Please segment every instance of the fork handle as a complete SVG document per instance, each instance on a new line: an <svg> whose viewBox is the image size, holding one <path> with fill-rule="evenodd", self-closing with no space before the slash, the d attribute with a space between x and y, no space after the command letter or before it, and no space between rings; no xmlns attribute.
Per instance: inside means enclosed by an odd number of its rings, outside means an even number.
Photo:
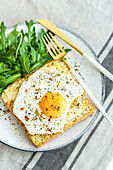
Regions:
<svg viewBox="0 0 113 170"><path fill-rule="evenodd" d="M109 122L109 123L113 125L113 123L111 119L105 111L104 109L96 98L92 93L90 90L82 80L78 74L73 70L73 68L70 69L70 70L73 75L74 77L75 75L75 77L80 84L84 89L92 101L95 105L100 111Z"/></svg>
<svg viewBox="0 0 113 170"><path fill-rule="evenodd" d="M83 53L83 56L95 67L107 77L111 80L113 81L113 75L102 66L92 58L88 55L85 53Z"/></svg>

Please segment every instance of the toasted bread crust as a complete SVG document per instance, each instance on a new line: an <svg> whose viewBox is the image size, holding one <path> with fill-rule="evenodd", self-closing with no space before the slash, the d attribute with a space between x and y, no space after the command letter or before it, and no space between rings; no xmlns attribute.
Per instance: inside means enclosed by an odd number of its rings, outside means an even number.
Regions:
<svg viewBox="0 0 113 170"><path fill-rule="evenodd" d="M37 134L33 135L29 134L29 133L26 128L25 126L14 113L13 110L14 102L18 94L19 89L24 81L28 79L29 77L29 75L26 75L24 78L16 80L14 83L7 87L2 94L2 98L4 102L10 111L20 124L26 132L29 137L34 144L35 146L40 147L46 143L60 134L61 134L60 132L53 134L47 134L41 135ZM68 122L67 124L67 121L64 127L64 131L65 131L73 126L86 118L92 114L93 114L94 110L95 110L94 106L93 106L88 102L89 103L88 106L86 106L87 111L88 110L87 108L90 107L90 111L88 111L86 112L88 113L84 114L78 118L73 121ZM61 69L65 69L65 67L67 71L68 67L67 67L63 64L62 66L62 64L60 65L64 68ZM56 61L58 61L60 63L62 62L59 60L56 60L49 62L52 63ZM87 100L87 96L84 94L83 94L85 97ZM44 66L45 67L45 65L41 68L42 70ZM68 75L68 72L67 73Z"/></svg>

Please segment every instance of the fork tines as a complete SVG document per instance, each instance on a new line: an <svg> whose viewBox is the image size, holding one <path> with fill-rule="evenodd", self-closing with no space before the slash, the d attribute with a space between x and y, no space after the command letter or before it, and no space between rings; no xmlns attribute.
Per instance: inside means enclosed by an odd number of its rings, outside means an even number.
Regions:
<svg viewBox="0 0 113 170"><path fill-rule="evenodd" d="M65 56L66 54L66 52L64 50L56 40L52 34L50 33L52 32L49 32L45 34L43 38L42 36L42 39L48 51L52 57L52 58L57 59L59 59Z"/></svg>

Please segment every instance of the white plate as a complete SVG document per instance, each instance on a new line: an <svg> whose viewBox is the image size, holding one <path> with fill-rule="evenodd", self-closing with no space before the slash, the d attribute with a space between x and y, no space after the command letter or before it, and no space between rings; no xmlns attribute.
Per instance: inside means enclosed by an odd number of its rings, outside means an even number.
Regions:
<svg viewBox="0 0 113 170"><path fill-rule="evenodd" d="M22 127L20 126L16 120L9 111L8 111L1 98L0 99L0 108L3 110L0 110L0 141L5 144L14 148L29 151L45 151L60 148L67 145L73 141L76 140L82 135L86 132L93 123L98 115L98 112L94 111L96 112L92 115L94 116L89 116L88 118L74 126L49 142L40 148L36 148L32 143L28 136L26 134ZM66 57L68 62L74 67L74 68L79 70L79 73L84 80L87 85L101 103L102 103L104 96L105 91L103 78L101 74L88 62L80 55L73 49L67 44L57 37L56 37L61 45L66 48L70 48L73 50L72 51L68 53ZM98 61L98 60L95 54L91 48L81 37L76 34L66 30L67 29L61 28L60 28L63 33L74 43L81 49L83 50ZM25 24L19 24L17 28L19 30L24 29L24 31L28 31ZM36 30L36 32L39 32L43 27L46 31L46 29L39 24L35 24ZM6 35L13 30L14 27L11 27L6 30Z"/></svg>

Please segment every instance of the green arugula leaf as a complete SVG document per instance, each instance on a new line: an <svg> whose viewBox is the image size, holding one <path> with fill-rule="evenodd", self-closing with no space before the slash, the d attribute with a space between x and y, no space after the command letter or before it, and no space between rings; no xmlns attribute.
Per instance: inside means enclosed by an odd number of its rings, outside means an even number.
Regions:
<svg viewBox="0 0 113 170"><path fill-rule="evenodd" d="M0 73L2 73L4 69L4 63L2 61L0 64Z"/></svg>
<svg viewBox="0 0 113 170"><path fill-rule="evenodd" d="M7 43L9 47L12 45L16 45L17 43L17 38L19 34L19 31L15 31L17 30L15 29L10 33L8 34L7 39Z"/></svg>
<svg viewBox="0 0 113 170"><path fill-rule="evenodd" d="M41 54L37 53L36 54L36 60L38 63L41 59Z"/></svg>
<svg viewBox="0 0 113 170"><path fill-rule="evenodd" d="M53 59L52 58L48 52L43 52L42 54L42 58L45 58L49 60L49 59Z"/></svg>
<svg viewBox="0 0 113 170"><path fill-rule="evenodd" d="M5 78L7 78L16 73L21 73L21 69L17 69L19 70L10 70L4 73L3 74Z"/></svg>
<svg viewBox="0 0 113 170"><path fill-rule="evenodd" d="M41 54L47 51L46 50L44 43L41 41L40 42L36 42L36 43L38 47L36 50L38 54Z"/></svg>
<svg viewBox="0 0 113 170"><path fill-rule="evenodd" d="M6 79L6 85L10 84L14 82L19 78L21 78L21 73L17 73L15 74L14 74Z"/></svg>
<svg viewBox="0 0 113 170"><path fill-rule="evenodd" d="M5 34L6 27L4 26L4 22L2 22L0 27L1 29L0 35L1 37L1 42L0 40L1 44L1 48L5 53L6 46L6 42L7 40Z"/></svg>
<svg viewBox="0 0 113 170"><path fill-rule="evenodd" d="M40 67L44 65L43 64L40 60L40 62L38 62L31 66L30 70L30 74L31 73L36 70L40 68Z"/></svg>
<svg viewBox="0 0 113 170"><path fill-rule="evenodd" d="M66 48L68 49L64 49L66 53L70 52L72 50L70 49Z"/></svg>
<svg viewBox="0 0 113 170"><path fill-rule="evenodd" d="M6 55L15 61L16 61L16 58L15 57L17 48L14 46L13 46L8 50L7 50L6 54L8 54Z"/></svg>
<svg viewBox="0 0 113 170"><path fill-rule="evenodd" d="M28 42L24 42L26 41L24 40L21 47L20 48L20 57L19 57L21 64L23 73L25 73L23 75L27 74L28 72L29 74L30 64L30 60L29 59L30 55L28 50L29 44Z"/></svg>
<svg viewBox="0 0 113 170"><path fill-rule="evenodd" d="M6 66L6 63L5 65L2 61L0 64L0 74L6 72L6 71L10 71L11 69Z"/></svg>
<svg viewBox="0 0 113 170"><path fill-rule="evenodd" d="M32 19L31 21L30 19L30 22L25 21L26 24L28 29L28 33L24 34L27 36L29 44L30 43L31 43L32 38L33 39L32 35L33 36L31 29L31 27L35 24Z"/></svg>
<svg viewBox="0 0 113 170"><path fill-rule="evenodd" d="M2 87L6 86L6 81L5 77L0 75L0 87Z"/></svg>
<svg viewBox="0 0 113 170"><path fill-rule="evenodd" d="M13 57L7 55L7 53L1 52L0 53L0 62L2 62L10 64L10 63L13 64L11 63L15 64L15 60L16 62L15 58L11 58Z"/></svg>
<svg viewBox="0 0 113 170"><path fill-rule="evenodd" d="M33 27L31 37L32 37L31 42L31 46L35 48L36 46L36 38L37 40L36 34L35 27Z"/></svg>
<svg viewBox="0 0 113 170"><path fill-rule="evenodd" d="M12 83L18 79L19 78L21 78L21 73L17 73L15 74L14 74L6 79L4 76L0 76L0 88L3 87L3 88L7 86L7 85Z"/></svg>
<svg viewBox="0 0 113 170"><path fill-rule="evenodd" d="M0 88L3 87L3 88L7 86L7 85L12 83L18 79L19 78L21 78L21 73L17 73L15 74L14 74L6 79L4 76L0 76Z"/></svg>
<svg viewBox="0 0 113 170"><path fill-rule="evenodd" d="M44 28L43 30L42 28L40 33L38 33L38 40L41 42L42 41L41 36L42 38L45 34Z"/></svg>
<svg viewBox="0 0 113 170"><path fill-rule="evenodd" d="M34 48L32 46L31 49L31 64L34 64L36 61L36 52Z"/></svg>
<svg viewBox="0 0 113 170"><path fill-rule="evenodd" d="M13 65L12 69L16 70L20 70L21 68L21 63L20 65L19 61L17 61L16 65Z"/></svg>

